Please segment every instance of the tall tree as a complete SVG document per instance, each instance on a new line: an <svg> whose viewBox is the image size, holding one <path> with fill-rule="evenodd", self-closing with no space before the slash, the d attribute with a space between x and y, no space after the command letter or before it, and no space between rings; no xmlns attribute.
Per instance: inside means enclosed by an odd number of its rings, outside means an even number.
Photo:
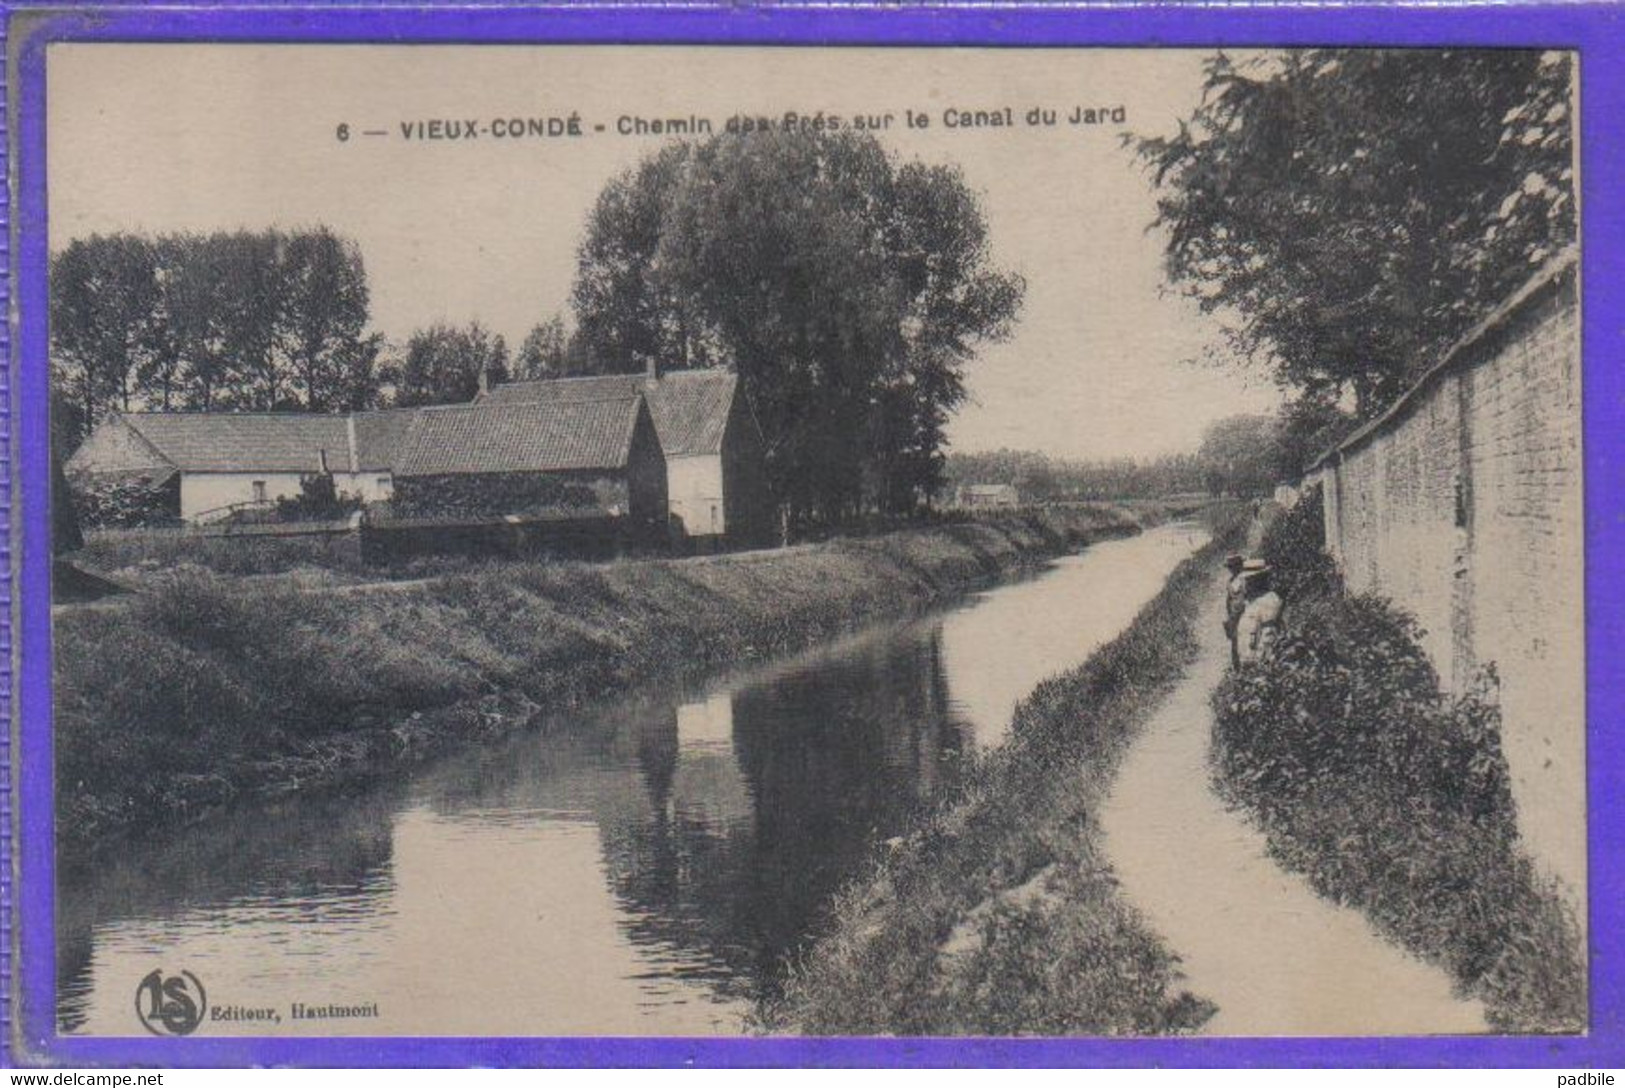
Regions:
<svg viewBox="0 0 1625 1088"><path fill-rule="evenodd" d="M152 349L138 365L135 380L143 406L167 411L180 406L184 399L187 380L185 359L181 347L176 312L180 272L196 244L195 237L188 235L163 235L152 241L158 289L150 334Z"/></svg>
<svg viewBox="0 0 1625 1088"><path fill-rule="evenodd" d="M86 434L108 409L127 410L132 406L137 376L159 346L154 327L160 289L156 250L148 240L132 235L96 235L71 242L51 260L50 328L54 385L74 406L76 423Z"/></svg>
<svg viewBox="0 0 1625 1088"><path fill-rule="evenodd" d="M175 263L164 275L163 307L166 333L174 349L180 385L177 408L207 410L250 399L251 391L237 387L242 381L233 348L245 338L233 331L233 307L224 296L231 268L223 235L210 236L183 234L160 239L160 247L173 247Z"/></svg>
<svg viewBox="0 0 1625 1088"><path fill-rule="evenodd" d="M517 380L564 377L570 370L570 339L562 316L556 315L534 326L526 336L514 359L513 378Z"/></svg>
<svg viewBox="0 0 1625 1088"><path fill-rule="evenodd" d="M1175 137L1141 140L1137 146L1159 189L1158 222L1167 231L1167 273L1205 309L1229 317L1232 349L1246 360L1272 368L1282 384L1316 399L1350 395L1362 417L1378 411L1486 308L1521 283L1539 263L1575 240L1571 63L1568 54L1505 50L1359 50L1287 51L1237 61L1223 54L1208 60L1203 102Z"/></svg>
<svg viewBox="0 0 1625 1088"><path fill-rule="evenodd" d="M690 300L658 270L658 257L675 192L695 150L690 143L671 143L645 159L635 168L610 180L602 191L587 222L572 293L581 354L595 370L642 370L651 360L665 367L707 366L720 361L713 344L707 344Z"/></svg>
<svg viewBox="0 0 1625 1088"><path fill-rule="evenodd" d="M934 491L941 475L941 425L964 396L962 368L980 342L1005 335L1020 305L1021 278L992 267L981 209L956 171L895 163L871 136L849 132L765 131L667 147L606 187L587 226L573 300L590 365L609 371L635 371L651 358L668 367L726 364L739 371L746 399L769 440L769 473L792 518L838 519L866 506L904 510Z"/></svg>
<svg viewBox="0 0 1625 1088"><path fill-rule="evenodd" d="M1004 338L1019 308L1025 284L1017 277L989 272L991 261L986 225L974 196L956 169L909 163L897 172L891 239L904 304L900 327L905 344L902 360L885 377L878 403L878 427L871 439L880 505L886 509L903 508L914 494L931 495L939 489L944 465L944 431L951 412L966 397L962 369L981 340Z"/></svg>
<svg viewBox="0 0 1625 1088"><path fill-rule="evenodd" d="M213 277L212 290L207 294L210 316L221 342L228 376L228 383L217 391L218 407L267 411L298 406L291 399L290 382L278 351L289 309L283 272L289 238L279 230L258 232L240 231L212 234L202 240L203 261Z"/></svg>
<svg viewBox="0 0 1625 1088"><path fill-rule="evenodd" d="M291 233L282 254L280 273L282 298L278 345L288 397L299 406L316 412L365 408L376 399L377 385L374 370L382 341L380 334L366 334L370 297L363 260L358 245L323 227Z"/></svg>
<svg viewBox="0 0 1625 1088"><path fill-rule="evenodd" d="M464 403L472 400L478 392L482 371L493 385L507 379L508 355L504 339L491 333L476 321L460 328L440 323L415 332L407 343L396 382L395 404L401 407L440 404Z"/></svg>

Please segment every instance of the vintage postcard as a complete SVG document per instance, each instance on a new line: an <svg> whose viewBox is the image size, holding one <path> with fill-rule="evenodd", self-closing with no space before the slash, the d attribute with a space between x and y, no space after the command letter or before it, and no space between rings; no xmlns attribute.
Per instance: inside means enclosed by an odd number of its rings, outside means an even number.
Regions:
<svg viewBox="0 0 1625 1088"><path fill-rule="evenodd" d="M112 40L68 34L38 45L44 319L16 365L49 401L19 425L48 450L50 811L49 992L28 997L51 1040L631 1037L1586 1037L1589 1015L1580 52L1570 48L1219 48Z"/></svg>

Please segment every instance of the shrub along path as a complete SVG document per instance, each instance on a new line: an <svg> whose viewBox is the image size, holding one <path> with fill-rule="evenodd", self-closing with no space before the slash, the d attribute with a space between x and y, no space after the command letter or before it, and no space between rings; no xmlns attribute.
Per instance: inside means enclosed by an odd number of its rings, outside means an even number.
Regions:
<svg viewBox="0 0 1625 1088"><path fill-rule="evenodd" d="M1199 656L1181 683L1146 726L1126 758L1101 817L1106 854L1128 899L1144 914L1150 927L1180 954L1189 989L1216 1003L1219 1011L1202 1029L1212 1035L1281 1035L1462 1033L1487 1030L1481 1004L1453 996L1449 976L1382 939L1359 912L1319 898L1304 879L1285 872L1266 856L1264 835L1223 804L1210 785L1208 755L1212 718L1209 701L1228 664L1228 648L1220 626L1223 583L1217 571L1205 595L1198 630Z"/></svg>

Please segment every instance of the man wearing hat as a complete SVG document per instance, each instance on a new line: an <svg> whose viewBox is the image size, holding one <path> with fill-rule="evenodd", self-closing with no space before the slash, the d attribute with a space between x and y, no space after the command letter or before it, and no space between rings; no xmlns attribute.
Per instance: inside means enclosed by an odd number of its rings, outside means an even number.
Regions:
<svg viewBox="0 0 1625 1088"><path fill-rule="evenodd" d="M1224 565L1229 574L1226 589L1224 631L1230 644L1232 668L1240 664L1237 643L1237 626L1246 605L1246 583L1243 571L1245 560L1241 554L1233 553L1225 558Z"/></svg>
<svg viewBox="0 0 1625 1088"><path fill-rule="evenodd" d="M1237 624L1236 645L1239 658L1242 662L1258 660L1273 646L1280 633L1284 602L1271 586L1271 569L1263 560L1255 559L1244 562L1241 576L1245 584L1246 605Z"/></svg>

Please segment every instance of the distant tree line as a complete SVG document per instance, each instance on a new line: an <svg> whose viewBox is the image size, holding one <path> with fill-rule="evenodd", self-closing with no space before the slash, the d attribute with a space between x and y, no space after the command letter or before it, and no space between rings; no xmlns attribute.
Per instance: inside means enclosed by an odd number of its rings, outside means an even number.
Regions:
<svg viewBox="0 0 1625 1088"><path fill-rule="evenodd" d="M1034 451L1002 449L994 451L950 452L946 457L943 501L951 501L957 488L977 484L1013 484L1024 502L1041 502L1160 497L1173 494L1199 492L1204 486L1204 478L1194 454L1171 455L1144 462L1129 458L1082 460L1055 457Z"/></svg>
<svg viewBox="0 0 1625 1088"><path fill-rule="evenodd" d="M588 375L596 372L596 368L586 355L586 344L581 336L569 331L563 314L556 314L531 328L513 359L512 380L529 380Z"/></svg>
<svg viewBox="0 0 1625 1088"><path fill-rule="evenodd" d="M1287 416L1240 415L1217 421L1207 429L1197 451L1141 460L1128 458L1085 460L1052 457L1039 452L1003 449L989 452L951 452L946 459L944 499L960 486L975 484L1009 484L1016 487L1023 501L1034 502L1151 498L1182 494L1250 496L1269 494L1278 482L1297 479L1296 465L1322 451L1306 444Z"/></svg>
<svg viewBox="0 0 1625 1088"><path fill-rule="evenodd" d="M1263 53L1241 60L1219 53L1208 60L1202 102L1174 136L1134 143L1156 186L1168 276L1205 310L1224 317L1230 334L1224 357L1265 369L1294 397L1288 422L1305 436L1331 425L1333 431L1379 413L1480 316L1516 288L1546 259L1577 240L1573 153L1573 57L1563 52L1468 49L1424 50L1314 49Z"/></svg>

